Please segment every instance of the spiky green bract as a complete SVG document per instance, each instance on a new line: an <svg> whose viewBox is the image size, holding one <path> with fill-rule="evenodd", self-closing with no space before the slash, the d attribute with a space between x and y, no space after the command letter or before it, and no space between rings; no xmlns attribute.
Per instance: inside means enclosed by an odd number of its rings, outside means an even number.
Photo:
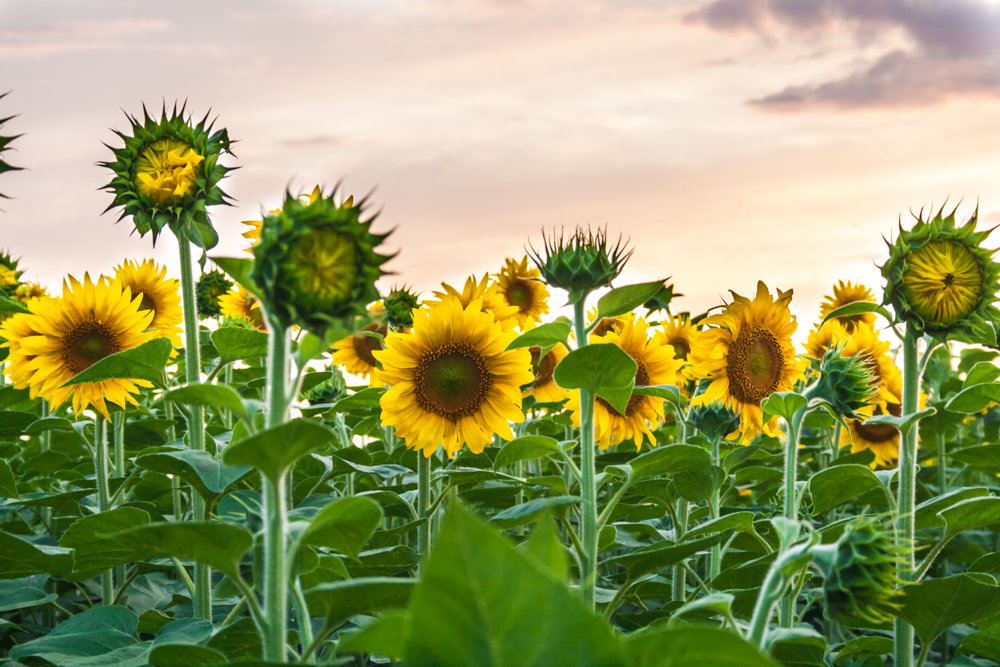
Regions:
<svg viewBox="0 0 1000 667"><path fill-rule="evenodd" d="M136 230L142 235L151 232L154 245L164 227L168 227L181 239L185 239L206 250L217 245L218 237L208 217L207 206L229 204L229 197L217 184L234 168L222 166L218 161L223 153L231 154L229 137L226 128L213 131L214 121L208 122L208 114L195 124L185 105L178 109L176 103L169 115L164 104L159 121L153 119L143 105L143 119L125 113L131 125L129 132L111 130L125 143L120 149L104 144L114 153L114 160L98 164L112 170L114 177L103 189L114 193L114 199L105 212L121 206L122 211L118 221L131 216ZM193 188L186 194L174 200L158 203L138 188L135 183L137 165L145 149L154 143L166 139L184 143L205 159L198 166Z"/></svg>
<svg viewBox="0 0 1000 667"><path fill-rule="evenodd" d="M990 323L1000 320L1000 313L993 304L997 297L1000 266L992 259L995 251L982 246L992 230L976 231L978 207L964 224L957 226L955 215L957 207L945 215L943 205L931 219L924 221L923 210L914 215L916 222L910 230L904 230L900 222L898 239L889 244L889 258L880 268L886 282L883 303L893 306L897 319L911 325L917 335L928 334L941 340L953 337L966 338L979 342L975 332L984 330L995 331ZM948 317L928 316L928 297L915 291L912 283L915 277L927 281L927 276L914 276L914 257L933 243L937 247L943 244L954 248L966 258L973 260L977 268L979 281L967 296L951 299ZM939 298L944 299L951 274L945 274L942 278Z"/></svg>
<svg viewBox="0 0 1000 667"><path fill-rule="evenodd" d="M813 561L825 578L823 589L828 614L833 618L854 619L877 625L891 622L901 606L896 567L898 549L893 538L892 529L875 517L860 517L848 523L839 539L832 544L818 545L813 548Z"/></svg>
<svg viewBox="0 0 1000 667"><path fill-rule="evenodd" d="M281 209L262 220L260 241L253 248L255 263L250 277L259 287L261 300L268 313L284 326L297 325L324 339L330 327L342 330L348 319L365 312L365 305L379 299L374 282L386 273L381 266L393 256L379 254L376 249L390 234L371 234L370 227L375 218L361 219L366 199L348 206L335 203L336 189L307 203L287 192Z"/></svg>
<svg viewBox="0 0 1000 667"><path fill-rule="evenodd" d="M879 381L871 358L861 353L847 357L841 356L843 344L830 346L818 364L819 378L803 392L807 399L820 399L827 402L838 414L848 418L861 419L857 412L868 405L870 400L878 393Z"/></svg>
<svg viewBox="0 0 1000 667"><path fill-rule="evenodd" d="M11 136L0 134L0 174L10 171L22 170L24 168L11 165L4 159L3 154L8 150L11 143L22 135L13 135ZM0 119L0 129L6 123L16 116L7 116ZM0 191L0 198L8 199L10 197ZM3 99L9 92L0 94L0 99Z"/></svg>
<svg viewBox="0 0 1000 667"><path fill-rule="evenodd" d="M741 422L740 417L732 408L722 403L714 401L704 404L691 406L688 415L688 422L712 441L718 441L736 431L739 427Z"/></svg>
<svg viewBox="0 0 1000 667"><path fill-rule="evenodd" d="M540 271L543 281L550 285L567 290L570 304L580 303L592 290L611 285L611 281L619 275L632 253L620 236L613 247L608 243L606 229L577 228L567 239L563 231L547 236L542 230L543 248L540 252L529 244L527 252Z"/></svg>
<svg viewBox="0 0 1000 667"><path fill-rule="evenodd" d="M20 283L20 276L24 273L19 267L20 258L15 258L6 250L0 250L0 294L13 298Z"/></svg>
<svg viewBox="0 0 1000 667"><path fill-rule="evenodd" d="M391 330L398 331L411 328L413 324L413 310L419 306L419 297L405 286L401 288L393 288L384 299L384 318Z"/></svg>
<svg viewBox="0 0 1000 667"><path fill-rule="evenodd" d="M199 317L217 317L222 313L218 301L219 297L228 292L232 288L234 283L227 278L225 274L216 270L212 270L201 275L196 286L196 294Z"/></svg>
<svg viewBox="0 0 1000 667"><path fill-rule="evenodd" d="M657 311L662 310L670 315L670 309L669 305L673 298L683 296L683 294L673 292L675 287L671 284L664 284L656 295L642 305L647 309L647 318Z"/></svg>
<svg viewBox="0 0 1000 667"><path fill-rule="evenodd" d="M333 403L335 400L344 396L346 392L346 381L340 369L336 366L332 366L327 369L332 373L330 378L314 386L304 393L304 398L308 401L311 406L323 405Z"/></svg>

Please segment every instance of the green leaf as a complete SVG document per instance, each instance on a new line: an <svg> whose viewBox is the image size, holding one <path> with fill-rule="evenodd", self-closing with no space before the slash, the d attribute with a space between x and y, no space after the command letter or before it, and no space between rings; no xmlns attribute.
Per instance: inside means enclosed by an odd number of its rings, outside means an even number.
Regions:
<svg viewBox="0 0 1000 667"><path fill-rule="evenodd" d="M1000 367L996 366L992 361L982 361L977 363L969 369L963 382L963 388L968 388L979 384L995 382L1000 376ZM990 353L995 356L997 352L991 351Z"/></svg>
<svg viewBox="0 0 1000 667"><path fill-rule="evenodd" d="M679 388L673 385L638 385L633 388L633 393L643 395L647 395L665 399L676 409L683 409L688 402L688 400L681 392Z"/></svg>
<svg viewBox="0 0 1000 667"><path fill-rule="evenodd" d="M108 538L108 535L151 523L148 512L132 507L121 507L96 514L84 517L73 522L61 537L60 546L74 550L74 566L71 580L79 581L96 576L107 569L136 560L136 552L130 546Z"/></svg>
<svg viewBox="0 0 1000 667"><path fill-rule="evenodd" d="M1000 625L995 624L988 628L965 635L959 642L957 652L961 654L972 654L1000 663Z"/></svg>
<svg viewBox="0 0 1000 667"><path fill-rule="evenodd" d="M893 641L890 637L864 636L847 641L834 657L835 664L840 665L847 661L870 657L878 657L893 653Z"/></svg>
<svg viewBox="0 0 1000 667"><path fill-rule="evenodd" d="M937 513L946 523L945 538L950 538L962 532L1000 523L1000 497L982 497L969 499L951 506Z"/></svg>
<svg viewBox="0 0 1000 667"><path fill-rule="evenodd" d="M249 417L242 398L238 392L229 385L221 384L197 384L184 386L165 393L164 399L184 404L199 405L207 405L228 410L238 417L245 419Z"/></svg>
<svg viewBox="0 0 1000 667"><path fill-rule="evenodd" d="M519 461L536 459L559 453L558 441L551 437L538 435L530 435L516 438L503 445L494 462L493 466L495 470L509 466L514 463Z"/></svg>
<svg viewBox="0 0 1000 667"><path fill-rule="evenodd" d="M945 407L949 411L962 414L972 414L980 412L996 402L1000 402L1000 383L989 382L967 386L949 399Z"/></svg>
<svg viewBox="0 0 1000 667"><path fill-rule="evenodd" d="M746 533L754 533L755 531L753 524L755 513L748 511L738 511L702 523L691 529L684 535L683 540L687 540L690 537L700 535L707 535L734 530Z"/></svg>
<svg viewBox="0 0 1000 667"><path fill-rule="evenodd" d="M854 301L839 307L830 312L822 321L821 325L832 319L849 317L873 312L883 316L888 322L893 322L894 318L884 307L878 304L864 301Z"/></svg>
<svg viewBox="0 0 1000 667"><path fill-rule="evenodd" d="M29 313L31 312L25 305L18 301L7 298L4 294L0 294L0 313Z"/></svg>
<svg viewBox="0 0 1000 667"><path fill-rule="evenodd" d="M930 528L942 527L944 523L939 515L942 510L971 498L984 497L989 495L989 491L983 487L966 487L953 490L949 492L932 498L917 505L915 509L915 530L922 530Z"/></svg>
<svg viewBox="0 0 1000 667"><path fill-rule="evenodd" d="M251 466L233 466L224 464L207 452L185 449L183 450L153 452L136 457L136 465L151 471L177 476L194 487L210 507L234 484L245 477L251 470Z"/></svg>
<svg viewBox="0 0 1000 667"><path fill-rule="evenodd" d="M633 474L633 481L669 474L704 470L712 465L712 455L702 447L686 444L674 444L656 447L645 453L635 457L629 461Z"/></svg>
<svg viewBox="0 0 1000 667"><path fill-rule="evenodd" d="M581 500L579 496L560 495L533 499L526 502L509 507L493 516L490 522L502 528L509 528L531 522L540 514L548 509L577 503Z"/></svg>
<svg viewBox="0 0 1000 667"><path fill-rule="evenodd" d="M383 387L369 387L338 400L333 403L331 410L335 412L345 412L353 410L368 410L380 408L380 401L381 397L387 390Z"/></svg>
<svg viewBox="0 0 1000 667"><path fill-rule="evenodd" d="M899 417L889 414L876 415L865 420L863 425L876 425L885 424L894 426L904 434L922 419L936 414L937 410L933 407L928 407L910 415L901 416Z"/></svg>
<svg viewBox="0 0 1000 667"><path fill-rule="evenodd" d="M786 667L825 667L826 639L814 630L802 627L795 628L779 628L772 631L768 638L768 649L771 655Z"/></svg>
<svg viewBox="0 0 1000 667"><path fill-rule="evenodd" d="M152 646L148 658L148 662L156 667L217 667L221 665L230 664L225 654L209 647L190 644L165 644Z"/></svg>
<svg viewBox="0 0 1000 667"><path fill-rule="evenodd" d="M600 665L610 667L624 665L619 644L607 623L584 605L579 595L541 571L532 560L519 553L501 536L480 521L470 511L456 504L449 508L413 596L410 607L410 627L406 647L405 663L411 667L487 665Z"/></svg>
<svg viewBox="0 0 1000 667"><path fill-rule="evenodd" d="M254 260L248 258L216 257L211 257L212 261L216 263L222 271L229 275L232 280L245 288L249 292L260 299L260 291L255 282L251 277L253 272Z"/></svg>
<svg viewBox="0 0 1000 667"><path fill-rule="evenodd" d="M406 612L390 610L384 613L354 634L344 634L338 643L337 648L338 655L368 653L380 653L399 661L403 659L410 625L410 617Z"/></svg>
<svg viewBox="0 0 1000 667"><path fill-rule="evenodd" d="M658 294L665 283L665 279L650 282L628 285L613 289L601 297L598 302L598 311L594 321L598 321L602 318L612 318L630 312Z"/></svg>
<svg viewBox="0 0 1000 667"><path fill-rule="evenodd" d="M678 493L687 500L693 502L707 501L713 492L722 486L728 476L722 468L713 465L703 470L679 472L674 475L674 485Z"/></svg>
<svg viewBox="0 0 1000 667"><path fill-rule="evenodd" d="M323 451L332 443L337 441L337 434L331 429L318 421L310 419L294 419L258 433L250 437L227 447L223 454L224 461L231 465L249 465L255 467L275 482L283 475L302 457L312 453Z"/></svg>
<svg viewBox="0 0 1000 667"><path fill-rule="evenodd" d="M403 607L408 604L416 584L415 580L392 577L364 577L321 584L305 591L306 600L311 609L315 609L317 614L325 617L325 625L330 628L336 627L353 615Z"/></svg>
<svg viewBox="0 0 1000 667"><path fill-rule="evenodd" d="M336 550L356 560L359 553L381 522L383 514L380 504L367 497L346 497L337 499L324 507L313 517L299 539L302 544L320 546Z"/></svg>
<svg viewBox="0 0 1000 667"><path fill-rule="evenodd" d="M110 667L140 667L147 664L148 642L139 642L135 636L139 618L130 610L120 606L103 606L87 609L61 622L46 635L10 648L9 657L15 659L27 657L41 658L58 667L79 667L100 665Z"/></svg>
<svg viewBox="0 0 1000 667"><path fill-rule="evenodd" d="M631 384L619 389L614 389L606 388L598 392L598 396L606 401L615 410L620 414L626 414L628 403L632 395L633 386Z"/></svg>
<svg viewBox="0 0 1000 667"><path fill-rule="evenodd" d="M220 357L220 363L228 363L239 360L265 357L267 353L267 345L268 337L266 333L253 329L248 329L240 327L221 327L210 334L211 340Z"/></svg>
<svg viewBox="0 0 1000 667"><path fill-rule="evenodd" d="M684 604L671 614L671 621L675 621L687 614L694 612L709 612L715 615L724 615L731 612L732 604L735 598L732 594L719 592L713 592Z"/></svg>
<svg viewBox="0 0 1000 667"><path fill-rule="evenodd" d="M0 579L0 612L4 612L47 604L57 599L58 595L54 593L47 593L44 587L48 577L27 577L20 579Z"/></svg>
<svg viewBox="0 0 1000 667"><path fill-rule="evenodd" d="M991 472L1000 472L1000 445L978 445L970 447L948 452L948 458L961 463L967 466Z"/></svg>
<svg viewBox="0 0 1000 667"><path fill-rule="evenodd" d="M42 544L35 544L22 537L0 531L0 579L13 579L43 573L47 573L57 576L64 576L72 570L73 564L72 550L66 548Z"/></svg>
<svg viewBox="0 0 1000 667"><path fill-rule="evenodd" d="M789 391L787 392L774 392L761 401L761 407L763 411L763 420L765 423L775 416L780 416L787 422L791 421L795 413L807 406L809 400L804 396L796 392Z"/></svg>
<svg viewBox="0 0 1000 667"><path fill-rule="evenodd" d="M554 522L551 517L542 517L537 523L529 538L519 546L519 551L534 561L542 571L547 573L556 581L566 583L568 574L568 562L566 550L560 539Z"/></svg>
<svg viewBox="0 0 1000 667"><path fill-rule="evenodd" d="M606 563L616 563L626 568L629 579L636 579L640 576L647 573L673 566L693 555L707 550L727 537L727 533L721 532L698 540L685 541L681 543L665 542L644 547L625 555L608 558Z"/></svg>
<svg viewBox="0 0 1000 667"><path fill-rule="evenodd" d="M523 333L516 338L505 349L509 350L533 346L544 348L553 346L559 343L565 344L572 328L571 322L566 317L562 317L553 322L540 325Z"/></svg>
<svg viewBox="0 0 1000 667"><path fill-rule="evenodd" d="M875 490L885 490L885 486L868 466L857 464L843 464L824 469L812 476L807 483L811 495L814 512L821 513Z"/></svg>
<svg viewBox="0 0 1000 667"><path fill-rule="evenodd" d="M658 629L629 636L623 642L630 667L740 667L777 667L777 663L764 656L756 647L743 639L735 632L717 627L697 625L685 625L675 628Z"/></svg>
<svg viewBox="0 0 1000 667"><path fill-rule="evenodd" d="M109 355L98 361L68 381L62 386L68 386L83 383L100 381L117 378L146 380L157 386L163 386L164 370L172 350L169 339L160 337L153 339L133 348Z"/></svg>
<svg viewBox="0 0 1000 667"><path fill-rule="evenodd" d="M571 351L555 368L554 379L559 386L568 389L584 389L594 395L608 389L622 389L627 387L631 390L637 367L636 362L620 347L612 343L601 343L587 345Z"/></svg>
<svg viewBox="0 0 1000 667"><path fill-rule="evenodd" d="M986 583L983 578L993 581L989 576L981 575L960 574L938 579L929 579L903 587L904 603L899 615L913 626L924 645L933 642L940 634L953 625L977 622L995 617L1000 611L1000 587Z"/></svg>
<svg viewBox="0 0 1000 667"><path fill-rule="evenodd" d="M0 496L17 499L19 497L16 486L16 482L12 470L6 460L0 459Z"/></svg>
<svg viewBox="0 0 1000 667"><path fill-rule="evenodd" d="M252 535L244 527L218 522L205 523L155 523L110 535L109 539L118 540L141 556L140 560L147 560L154 557L169 556L200 562L233 577L239 576L239 562L252 543Z"/></svg>

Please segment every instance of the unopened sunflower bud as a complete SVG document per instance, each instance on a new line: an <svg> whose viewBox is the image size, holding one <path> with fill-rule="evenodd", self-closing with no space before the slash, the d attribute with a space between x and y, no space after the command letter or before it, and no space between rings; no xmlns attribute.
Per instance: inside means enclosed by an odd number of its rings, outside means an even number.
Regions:
<svg viewBox="0 0 1000 667"><path fill-rule="evenodd" d="M608 286L621 272L632 253L620 237L612 248L608 243L606 231L579 228L567 239L562 232L547 238L543 230L543 249L540 253L530 246L529 254L537 266L545 283L568 291L570 303L578 303L590 292L598 288Z"/></svg>
<svg viewBox="0 0 1000 667"><path fill-rule="evenodd" d="M401 288L394 288L384 299L384 316L389 328L396 331L411 328L413 323L413 310L419 306L419 300L418 295L412 292L405 286Z"/></svg>
<svg viewBox="0 0 1000 667"><path fill-rule="evenodd" d="M234 284L222 272L214 270L203 274L199 279L196 286L197 307L199 315L203 317L218 317L221 313L219 298L231 290Z"/></svg>
<svg viewBox="0 0 1000 667"><path fill-rule="evenodd" d="M740 416L730 407L718 401L699 405L692 405L688 414L688 421L700 432L713 441L720 440L737 430L740 425Z"/></svg>
<svg viewBox="0 0 1000 667"><path fill-rule="evenodd" d="M871 357L864 354L858 354L846 357L841 356L842 346L835 344L828 348L820 363L820 376L813 385L806 389L805 396L810 400L818 398L830 404L837 413L849 418L858 418L857 411L867 406L878 391L878 379Z"/></svg>

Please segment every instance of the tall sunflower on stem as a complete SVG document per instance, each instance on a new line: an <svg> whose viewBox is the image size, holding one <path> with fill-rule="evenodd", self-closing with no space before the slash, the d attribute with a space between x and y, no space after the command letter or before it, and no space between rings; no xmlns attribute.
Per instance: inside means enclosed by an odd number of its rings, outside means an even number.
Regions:
<svg viewBox="0 0 1000 667"><path fill-rule="evenodd" d="M523 329L531 328L541 321L541 316L548 312L547 300L549 295L547 288L539 279L541 275L538 269L529 267L528 257L524 256L520 261L509 258L505 259L505 265L497 275L497 292L502 302L517 309L513 316L519 326Z"/></svg>

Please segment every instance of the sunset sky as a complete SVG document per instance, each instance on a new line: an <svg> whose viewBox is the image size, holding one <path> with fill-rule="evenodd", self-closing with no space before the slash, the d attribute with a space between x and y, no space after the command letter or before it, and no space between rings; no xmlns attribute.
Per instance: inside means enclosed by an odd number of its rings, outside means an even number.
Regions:
<svg viewBox="0 0 1000 667"><path fill-rule="evenodd" d="M242 221L276 206L286 187L298 192L343 181L344 191L365 194L382 210L375 229L394 229L390 248L400 250L384 287L403 282L425 292L473 273L494 272L544 228L593 224L629 237L636 250L620 284L670 277L682 297L676 309L698 312L720 303L730 289L751 295L757 280L796 292L792 305L804 334L834 281L851 278L879 288L878 268L899 219L911 225L910 210L958 204L962 220L979 207L981 228L1000 223L1000 2L988 0L519 0L299 0L279 3L248 0L156 3L0 0L0 93L0 117L18 114L3 130L20 134L6 160L26 170L1 176L0 246L21 257L26 278L57 288L64 274L107 273L124 258L157 257L177 276L176 244L166 234L155 248L105 209L112 197L101 189L111 173L97 166L119 142L109 128L127 129L126 115L182 100L198 118L210 111L235 141L235 171L221 184L237 205L213 211L222 242L210 255L240 255Z"/></svg>

